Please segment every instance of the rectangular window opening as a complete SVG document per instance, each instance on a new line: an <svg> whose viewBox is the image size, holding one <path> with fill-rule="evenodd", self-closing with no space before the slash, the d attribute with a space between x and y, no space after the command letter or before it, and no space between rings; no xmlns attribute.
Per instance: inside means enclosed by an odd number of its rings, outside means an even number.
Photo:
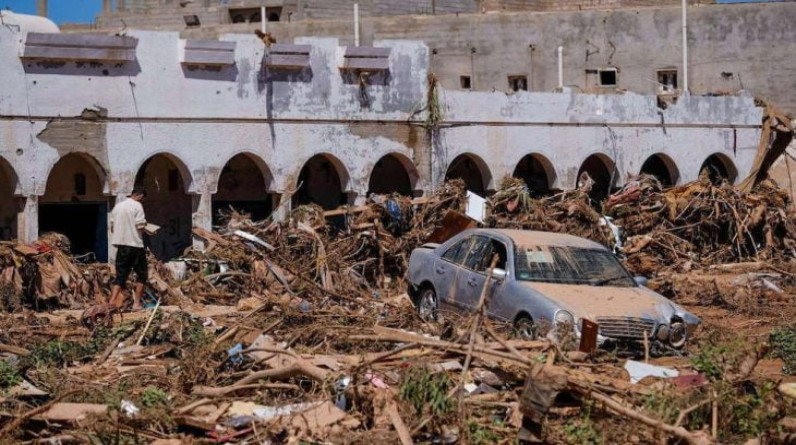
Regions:
<svg viewBox="0 0 796 445"><path fill-rule="evenodd" d="M528 83L527 76L521 75L515 76L508 76L508 81L510 90L514 92L523 91L528 91Z"/></svg>
<svg viewBox="0 0 796 445"><path fill-rule="evenodd" d="M460 76L460 85L461 89L470 90L471 88L471 77L469 76Z"/></svg>
<svg viewBox="0 0 796 445"><path fill-rule="evenodd" d="M610 68L608 69L602 69L598 71L599 83L601 87L613 87L617 86L617 68Z"/></svg>
<svg viewBox="0 0 796 445"><path fill-rule="evenodd" d="M678 79L677 70L658 70L657 73L657 81L659 85L659 93L672 93L676 91L678 87Z"/></svg>
<svg viewBox="0 0 796 445"><path fill-rule="evenodd" d="M283 8L281 7L266 7L266 18L268 22L277 22L281 21L281 19Z"/></svg>

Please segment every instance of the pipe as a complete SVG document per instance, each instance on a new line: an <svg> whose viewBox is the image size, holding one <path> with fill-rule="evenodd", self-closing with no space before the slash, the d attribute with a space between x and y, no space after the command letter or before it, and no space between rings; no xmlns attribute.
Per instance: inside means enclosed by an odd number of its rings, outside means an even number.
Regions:
<svg viewBox="0 0 796 445"><path fill-rule="evenodd" d="M358 3L354 3L354 43L356 47L360 47L360 28L359 11L359 7Z"/></svg>
<svg viewBox="0 0 796 445"><path fill-rule="evenodd" d="M37 15L41 16L42 17L47 17L48 15L48 0L37 0Z"/></svg>
<svg viewBox="0 0 796 445"><path fill-rule="evenodd" d="M688 29L687 22L687 0L682 0L682 43L683 47L682 50L683 62L682 60L683 68L683 93L689 93L688 78L688 53L687 30Z"/></svg>
<svg viewBox="0 0 796 445"><path fill-rule="evenodd" d="M267 19L266 14L266 10L265 6L260 7L261 13L261 31L264 35L266 32L266 25Z"/></svg>
<svg viewBox="0 0 796 445"><path fill-rule="evenodd" d="M562 90L564 86L563 77L563 46L558 46L557 50L558 62L558 90Z"/></svg>

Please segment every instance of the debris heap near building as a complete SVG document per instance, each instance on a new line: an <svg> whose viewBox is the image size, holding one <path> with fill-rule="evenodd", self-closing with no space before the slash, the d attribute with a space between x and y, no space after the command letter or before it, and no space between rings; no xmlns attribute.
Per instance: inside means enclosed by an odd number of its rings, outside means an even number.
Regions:
<svg viewBox="0 0 796 445"><path fill-rule="evenodd" d="M255 221L232 210L218 232L195 228L194 235L206 241L205 251L187 251L178 262L150 264L149 310L99 319L91 331L80 324L81 309L108 299L111 273L107 265L81 264L69 255L69 240L52 233L32 245L0 243L0 353L0 437L19 442L147 441L275 442L504 443L519 439L555 443L650 443L671 438L688 443L794 440L796 345L793 297L796 292L796 229L791 196L764 180L747 193L726 184L713 184L706 175L693 183L666 189L647 176L630 183L598 209L590 199L587 180L584 188L542 198L532 197L521 181L506 179L490 201L486 226L538 229L582 235L616 249L633 273L651 276L650 285L701 316L704 322L688 350L670 357L652 357L643 349L628 357L617 351L580 352L564 344L518 338L510 327L479 318L446 313L438 324L421 320L405 292L404 276L411 251L431 239L444 238L467 205L464 183L450 180L425 199L374 195L367 205L326 211L312 205L295 208L285 222Z"/></svg>

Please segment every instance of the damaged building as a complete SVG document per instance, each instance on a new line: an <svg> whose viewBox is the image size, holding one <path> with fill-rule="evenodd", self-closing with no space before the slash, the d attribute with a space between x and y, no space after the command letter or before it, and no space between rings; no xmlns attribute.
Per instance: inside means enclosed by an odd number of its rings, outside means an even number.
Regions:
<svg viewBox="0 0 796 445"><path fill-rule="evenodd" d="M268 46L251 33L220 34L217 38L194 38L175 31L126 30L120 33L59 33L49 20L3 12L5 20L19 24L0 28L0 76L5 80L0 95L0 236L31 242L46 230L68 234L75 254L92 254L102 261L108 257L107 215L117 200L129 194L135 185L144 185L149 193L144 205L149 220L163 228L149 243L158 258L175 257L192 244L192 226L210 229L230 207L243 210L258 218L283 218L294 206L313 203L328 209L364 203L370 193L396 193L420 197L447 179L460 178L476 193L489 194L506 174L520 177L537 194L576 187L585 173L593 181L592 198L599 200L640 172L652 174L668 185L692 181L703 171L735 183L748 175L758 149L764 111L750 95L713 96L681 95L675 101L661 102L657 94L584 94L575 88L561 88L554 92L464 91L435 83L435 50L420 40L374 38L357 46L335 37L292 37Z"/></svg>

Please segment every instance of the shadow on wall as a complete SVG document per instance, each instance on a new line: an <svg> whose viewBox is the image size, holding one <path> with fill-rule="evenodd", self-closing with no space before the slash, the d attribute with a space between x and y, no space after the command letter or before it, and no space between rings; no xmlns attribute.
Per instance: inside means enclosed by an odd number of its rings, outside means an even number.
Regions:
<svg viewBox="0 0 796 445"><path fill-rule="evenodd" d="M208 66L182 65L183 74L185 78L203 80L229 81L232 82L236 81L239 75L239 71L236 65L222 66Z"/></svg>
<svg viewBox="0 0 796 445"><path fill-rule="evenodd" d="M137 60L130 62L111 63L89 62L48 61L42 60L24 60L23 65L24 71L28 74L47 74L102 77L111 77L136 76L141 72L141 68Z"/></svg>

